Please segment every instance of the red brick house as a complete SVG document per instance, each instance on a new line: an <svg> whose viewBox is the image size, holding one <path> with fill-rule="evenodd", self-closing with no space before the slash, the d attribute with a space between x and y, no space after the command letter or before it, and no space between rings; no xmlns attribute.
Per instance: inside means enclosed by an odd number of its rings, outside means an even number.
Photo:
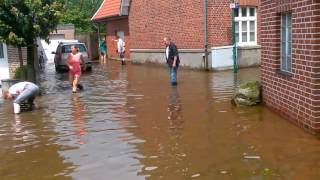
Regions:
<svg viewBox="0 0 320 180"><path fill-rule="evenodd" d="M231 0L217 0L213 1L203 0L178 0L174 1L144 0L133 0L130 5L129 20L131 47L131 61L143 62L148 61L162 63L164 62L164 49L162 40L164 36L170 36L178 47L181 58L181 65L197 68L202 68L205 66L203 57L205 44L208 45L210 67L215 68L214 64L223 68L232 68L232 41L232 11L230 7ZM242 66L260 65L259 31L258 27L259 21L259 0L239 0L240 8L236 12L236 29L238 45L238 64ZM207 15L205 17L204 8L204 2L206 6ZM206 30L207 34L205 34L205 24L207 24ZM229 63L225 63L228 59Z"/></svg>
<svg viewBox="0 0 320 180"><path fill-rule="evenodd" d="M277 111L282 115L296 124L313 132L320 133L320 20L320 0L261 0L261 34L262 56L262 74L263 98L266 105Z"/></svg>
<svg viewBox="0 0 320 180"><path fill-rule="evenodd" d="M117 35L121 37L125 42L127 51L126 51L125 55L127 59L128 58L130 57L130 51L127 50L130 49L129 27L128 20L128 18L129 0L104 0L101 5L100 7L91 19L94 23L97 23L105 25L107 30L107 46L108 52L107 52L109 57L116 57L118 56L116 52L116 44L115 40Z"/></svg>
<svg viewBox="0 0 320 180"><path fill-rule="evenodd" d="M130 59L134 62L140 63L147 62L164 63L164 49L162 40L164 36L170 36L177 45L182 59L181 65L197 68L203 68L205 64L204 61L204 48L207 43L209 55L210 67L215 68L215 65L225 68L232 68L232 34L232 19L230 5L231 0L217 0L213 1L203 0L181 0L171 1L167 0L163 1L155 0L135 0L130 2L127 0L105 0L97 12L92 19L95 22L105 22L107 27L108 37L108 44L110 53L114 53L114 44L111 40L119 30L124 31L127 39L130 33L130 45L125 48L130 51ZM259 27L259 0L237 0L241 7L236 12L236 32L238 44L238 65L244 67L260 64ZM123 16L121 16L122 4L125 4L129 11ZM206 6L207 16L204 15L204 2L206 2ZM207 26L205 34L205 23Z"/></svg>

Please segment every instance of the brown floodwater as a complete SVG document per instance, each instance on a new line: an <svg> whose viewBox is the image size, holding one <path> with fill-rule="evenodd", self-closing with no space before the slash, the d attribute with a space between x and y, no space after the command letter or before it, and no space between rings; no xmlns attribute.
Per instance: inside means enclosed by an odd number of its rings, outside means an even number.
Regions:
<svg viewBox="0 0 320 180"><path fill-rule="evenodd" d="M13 116L12 104L8 101L0 101L0 180L40 180L44 179L115 180L154 179L174 180L197 179L205 180L244 179L260 180L265 179L315 180L320 178L320 140L298 128L263 106L251 107L235 107L229 102L236 84L252 80L259 80L260 72L258 68L242 69L235 76L232 71L216 72L206 72L186 70L179 70L178 74L179 86L170 87L167 68L145 65L129 65L123 66L113 60L104 66L94 65L92 72L83 75L82 80L85 90L73 95L68 83L67 74L56 74L51 64L42 74L41 87L44 94L35 101L38 106L36 110Z"/></svg>

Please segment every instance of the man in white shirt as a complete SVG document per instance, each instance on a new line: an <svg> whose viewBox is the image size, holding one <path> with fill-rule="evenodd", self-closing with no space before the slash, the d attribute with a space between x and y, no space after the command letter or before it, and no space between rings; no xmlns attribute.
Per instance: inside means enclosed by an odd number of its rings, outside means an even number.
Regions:
<svg viewBox="0 0 320 180"><path fill-rule="evenodd" d="M33 104L33 102L35 98L39 93L39 87L33 83L29 82L20 82L13 85L9 88L8 92L5 93L4 96L5 99L15 99L13 103L14 107L14 113L16 114L20 113L20 107L21 103L26 102L28 102L32 108Z"/></svg>
<svg viewBox="0 0 320 180"><path fill-rule="evenodd" d="M123 66L125 63L124 57L125 49L125 42L119 37L121 36L117 36L117 41L116 39L117 43L117 51L121 60Z"/></svg>
<svg viewBox="0 0 320 180"><path fill-rule="evenodd" d="M174 87L175 86L177 85L177 70L179 66L180 62L180 60L177 46L173 43L169 37L165 37L163 40L164 43L166 47L165 52L166 59L168 66L170 70L170 75L171 83Z"/></svg>

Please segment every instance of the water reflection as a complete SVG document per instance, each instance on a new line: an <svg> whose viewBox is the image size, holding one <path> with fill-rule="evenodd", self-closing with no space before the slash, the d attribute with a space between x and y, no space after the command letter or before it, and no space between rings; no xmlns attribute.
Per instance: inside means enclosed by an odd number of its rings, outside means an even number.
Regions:
<svg viewBox="0 0 320 180"><path fill-rule="evenodd" d="M15 113L14 119L14 123L15 121L13 128L14 126L15 134L18 135L21 133L22 128L20 115L16 114Z"/></svg>
<svg viewBox="0 0 320 180"><path fill-rule="evenodd" d="M182 105L180 97L178 91L178 87L176 86L172 86L171 89L169 96L168 114L169 126L170 130L174 136L179 136L180 133L181 135L182 125L183 127L182 109Z"/></svg>
<svg viewBox="0 0 320 180"><path fill-rule="evenodd" d="M63 157L59 155L58 151L64 148L63 146L56 144L56 138L57 134L53 130L53 125L48 115L38 110L31 112L27 112L17 115L7 112L12 112L11 107L11 102L7 102L0 108L4 108L1 110L9 109L9 111L0 111L0 119L1 123L0 130L0 154L1 158L0 165L0 179L43 179L46 177L54 177L58 179L72 179L64 175L70 172L72 165L71 163L67 163Z"/></svg>
<svg viewBox="0 0 320 180"><path fill-rule="evenodd" d="M80 99L80 97L76 94L75 94L71 96L72 102L72 115L74 123L79 144L85 144L86 142L84 139L85 135L87 134L85 118L85 111L84 106Z"/></svg>

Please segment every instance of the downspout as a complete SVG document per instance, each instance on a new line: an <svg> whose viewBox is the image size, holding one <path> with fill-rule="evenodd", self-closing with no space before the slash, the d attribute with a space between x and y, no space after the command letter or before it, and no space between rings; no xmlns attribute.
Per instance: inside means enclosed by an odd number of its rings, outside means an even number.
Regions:
<svg viewBox="0 0 320 180"><path fill-rule="evenodd" d="M100 44L101 40L100 35L100 23L96 22L98 23L92 23L93 26L97 29L98 37L98 54L100 60L100 54L99 56L100 52ZM94 54L92 49L92 47L90 51L91 53L91 58L93 59Z"/></svg>
<svg viewBox="0 0 320 180"><path fill-rule="evenodd" d="M232 9L232 36L233 52L233 72L236 73L238 72L237 57L237 52L235 32L236 28L235 30L235 8L237 7L233 8ZM233 5L235 2L235 0L232 0Z"/></svg>
<svg viewBox="0 0 320 180"><path fill-rule="evenodd" d="M205 70L207 70L208 72L209 68L208 53L208 39L207 22L207 0L203 0L203 9L204 25L204 56L205 66Z"/></svg>
<svg viewBox="0 0 320 180"><path fill-rule="evenodd" d="M97 26L98 34L98 38L99 44L101 41L100 37L101 39L100 32L100 24L98 22L98 28Z"/></svg>

